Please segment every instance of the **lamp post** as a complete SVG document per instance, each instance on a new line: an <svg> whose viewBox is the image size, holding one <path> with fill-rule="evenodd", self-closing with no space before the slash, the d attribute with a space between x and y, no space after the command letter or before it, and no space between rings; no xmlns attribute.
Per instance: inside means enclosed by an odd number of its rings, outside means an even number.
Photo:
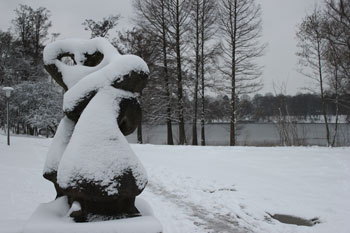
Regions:
<svg viewBox="0 0 350 233"><path fill-rule="evenodd" d="M7 102L7 144L10 145L10 132L9 115L9 101L11 94L11 93L14 89L11 87L3 87L2 90L5 91L5 94Z"/></svg>

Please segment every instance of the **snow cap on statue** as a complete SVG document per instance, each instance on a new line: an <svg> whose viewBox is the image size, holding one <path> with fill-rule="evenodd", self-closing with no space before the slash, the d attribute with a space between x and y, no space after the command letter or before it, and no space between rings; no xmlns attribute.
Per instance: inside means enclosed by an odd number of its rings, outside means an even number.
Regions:
<svg viewBox="0 0 350 233"><path fill-rule="evenodd" d="M54 42L46 46L43 53L45 67L58 83L67 90L72 88L79 82L85 83L86 87L81 89L96 90L108 83L111 85L117 85L121 90L125 88L132 92L140 92L145 85L137 87L133 87L120 83L129 82L136 76L132 76L131 73L148 74L149 70L147 65L140 57L133 55L121 55L115 47L109 43L107 39L103 38L95 38L90 40L78 39L67 39ZM73 65L65 64L61 59L65 57L70 57L74 63ZM141 75L140 80L147 78L147 75ZM56 70L50 70L56 66ZM51 72L55 72L54 76Z"/></svg>

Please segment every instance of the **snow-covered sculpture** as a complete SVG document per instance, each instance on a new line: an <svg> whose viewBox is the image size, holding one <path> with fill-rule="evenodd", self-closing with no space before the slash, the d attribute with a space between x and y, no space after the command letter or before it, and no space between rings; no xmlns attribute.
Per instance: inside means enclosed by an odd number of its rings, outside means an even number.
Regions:
<svg viewBox="0 0 350 233"><path fill-rule="evenodd" d="M66 39L49 44L44 51L44 58L45 68L50 74L65 90L63 108L65 115L59 125L48 154L44 169L44 177L54 183L57 193L57 197L67 196L71 208L70 215L78 222L89 221L89 215L99 215L113 217L137 216L139 212L134 205L135 197L141 193L147 184L147 175L142 165L130 147L124 136L130 134L135 130L140 119L140 108L137 97L146 84L149 70L145 62L139 57L132 55L120 55L116 49L104 38L96 38L89 40ZM71 64L63 61L69 57Z"/></svg>

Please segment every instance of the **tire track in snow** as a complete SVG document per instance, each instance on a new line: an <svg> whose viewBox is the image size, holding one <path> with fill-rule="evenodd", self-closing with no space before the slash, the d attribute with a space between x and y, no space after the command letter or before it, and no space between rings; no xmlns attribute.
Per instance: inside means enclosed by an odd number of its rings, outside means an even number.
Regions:
<svg viewBox="0 0 350 233"><path fill-rule="evenodd" d="M155 185L152 183L148 183L147 187L149 191L156 195L163 197L166 200L173 203L179 207L183 209L187 209L191 211L190 217L191 216L201 221L194 222L195 225L204 227L208 232L223 233L251 233L251 230L240 227L238 221L227 215L223 215L219 213L212 213L203 206L197 205L195 203L185 200L181 195L170 192L160 185Z"/></svg>

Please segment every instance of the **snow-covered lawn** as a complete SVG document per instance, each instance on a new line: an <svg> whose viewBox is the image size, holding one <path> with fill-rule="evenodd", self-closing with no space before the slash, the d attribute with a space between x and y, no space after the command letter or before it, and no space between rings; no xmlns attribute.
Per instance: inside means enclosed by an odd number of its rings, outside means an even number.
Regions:
<svg viewBox="0 0 350 233"><path fill-rule="evenodd" d="M165 233L220 232L273 232L278 233L291 232L350 233L350 148L290 147L281 148L233 147L211 147L132 145L132 147L143 163L148 173L149 183L141 197L150 203L157 218L161 221ZM0 233L20 232L23 225L40 203L48 202L54 199L55 193L52 184L42 178L42 171L47 150L51 140L47 139L23 137L12 137L11 146L6 146L6 137L0 134ZM286 214L308 219L319 218L320 223L311 227L283 224L269 217L275 214Z"/></svg>

